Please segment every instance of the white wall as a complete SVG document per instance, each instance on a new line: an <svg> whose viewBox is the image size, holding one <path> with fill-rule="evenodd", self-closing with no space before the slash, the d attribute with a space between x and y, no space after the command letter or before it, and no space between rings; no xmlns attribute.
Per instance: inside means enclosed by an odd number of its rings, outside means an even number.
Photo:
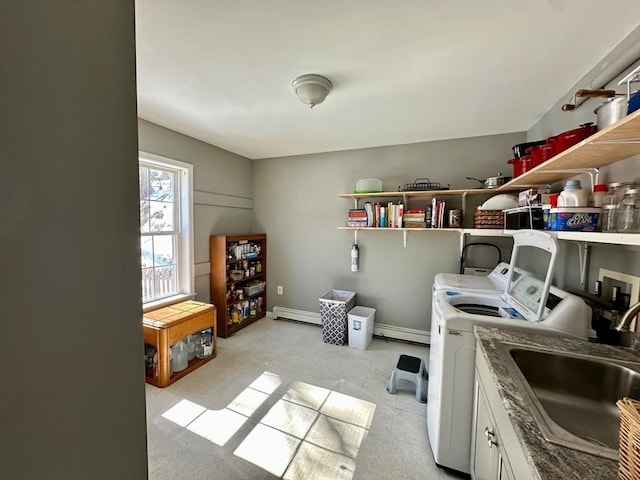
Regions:
<svg viewBox="0 0 640 480"><path fill-rule="evenodd" d="M147 476L143 346L141 318L137 161L134 2L94 1L33 1L3 0L0 4L0 272L0 364L3 368L0 384L0 479L141 479Z"/></svg>
<svg viewBox="0 0 640 480"><path fill-rule="evenodd" d="M358 241L361 257L359 273L350 272L350 249L355 234L336 228L346 225L347 210L353 207L353 201L336 197L340 193L348 193L354 190L357 179L365 177L382 178L384 191L393 191L419 177L426 177L454 188L476 188L477 182L466 180L465 176L484 177L509 172L510 147L525 140L524 132L491 136L260 160L255 161L253 170L254 230L266 231L269 239L268 308L284 307L311 312L319 312L319 297L332 288L355 291L357 304L376 308L376 322L411 329L428 331L430 327L431 290L435 273L458 271L459 236L451 232L410 232L406 250L400 232L360 232ZM479 203L488 197L470 197L469 212L473 211L473 202ZM425 200L413 199L409 206L424 207ZM485 262L495 265L494 252L488 252ZM276 285L284 286L284 296L276 295ZM470 212L465 224L472 226L472 216ZM447 199L459 207L459 199Z"/></svg>
<svg viewBox="0 0 640 480"><path fill-rule="evenodd" d="M144 120L138 120L140 150L189 163L194 166L194 259L197 269L195 281L197 300L206 302L210 301L209 262L209 236L213 234L242 234L251 232L251 225L253 202L251 195L251 160Z"/></svg>

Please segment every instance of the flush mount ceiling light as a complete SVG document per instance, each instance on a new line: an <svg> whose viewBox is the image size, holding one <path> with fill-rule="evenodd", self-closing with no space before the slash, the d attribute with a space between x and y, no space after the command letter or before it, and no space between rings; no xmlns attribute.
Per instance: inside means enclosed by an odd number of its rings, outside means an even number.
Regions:
<svg viewBox="0 0 640 480"><path fill-rule="evenodd" d="M316 105L322 103L333 87L330 80L322 76L314 74L307 74L296 77L292 82L292 86L297 96L303 103L308 104L312 108Z"/></svg>

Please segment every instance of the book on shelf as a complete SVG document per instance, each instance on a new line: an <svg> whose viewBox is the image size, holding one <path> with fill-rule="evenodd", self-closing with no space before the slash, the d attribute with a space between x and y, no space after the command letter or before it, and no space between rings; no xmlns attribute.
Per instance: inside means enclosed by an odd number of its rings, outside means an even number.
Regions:
<svg viewBox="0 0 640 480"><path fill-rule="evenodd" d="M347 227L367 227L369 222L367 213L365 209L349 209L347 219Z"/></svg>
<svg viewBox="0 0 640 480"><path fill-rule="evenodd" d="M425 210L413 209L409 209L404 212L403 221L405 225L409 223L425 223Z"/></svg>
<svg viewBox="0 0 640 480"><path fill-rule="evenodd" d="M388 228L400 228L404 225L405 207L401 202L395 203L391 202L385 203L374 203L366 202L363 208L354 208L348 210L347 221L347 226L367 227ZM424 214L420 217L408 217L412 220L423 220Z"/></svg>
<svg viewBox="0 0 640 480"><path fill-rule="evenodd" d="M366 217L367 215L367 213L365 209L349 209L348 214L349 217Z"/></svg>
<svg viewBox="0 0 640 480"><path fill-rule="evenodd" d="M444 214L446 205L446 201L441 201L434 197L431 203L431 228L444 228Z"/></svg>

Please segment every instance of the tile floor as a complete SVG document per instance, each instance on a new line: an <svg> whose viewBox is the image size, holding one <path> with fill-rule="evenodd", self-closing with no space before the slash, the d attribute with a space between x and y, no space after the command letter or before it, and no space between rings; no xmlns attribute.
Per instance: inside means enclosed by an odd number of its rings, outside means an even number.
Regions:
<svg viewBox="0 0 640 480"><path fill-rule="evenodd" d="M411 384L400 382L398 393L391 395L384 390L400 353L428 359L428 349L423 346L374 338L372 345L365 351L323 343L321 327L284 320L265 318L229 338L218 340L218 357L169 387L162 389L146 385L149 471L150 480L245 479L250 480L273 479L377 479L447 479L456 477L435 466L426 435L426 404L417 403Z"/></svg>

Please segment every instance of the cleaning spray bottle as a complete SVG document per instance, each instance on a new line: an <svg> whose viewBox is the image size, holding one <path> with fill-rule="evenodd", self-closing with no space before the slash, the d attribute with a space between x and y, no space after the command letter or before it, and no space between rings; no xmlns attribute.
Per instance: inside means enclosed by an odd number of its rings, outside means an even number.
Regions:
<svg viewBox="0 0 640 480"><path fill-rule="evenodd" d="M357 272L359 268L359 250L358 245L354 243L351 248L351 271L353 272Z"/></svg>

